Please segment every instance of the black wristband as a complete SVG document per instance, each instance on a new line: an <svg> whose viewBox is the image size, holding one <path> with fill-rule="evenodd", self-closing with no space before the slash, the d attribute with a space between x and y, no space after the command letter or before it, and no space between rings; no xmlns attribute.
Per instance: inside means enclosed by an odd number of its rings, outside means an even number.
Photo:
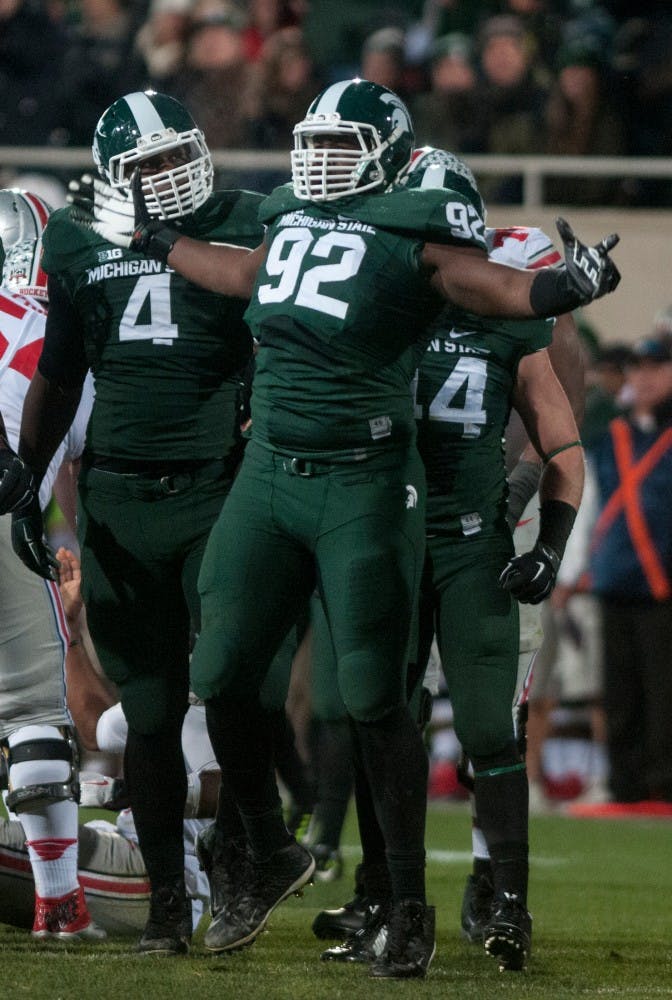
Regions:
<svg viewBox="0 0 672 1000"><path fill-rule="evenodd" d="M561 560L576 517L576 511L573 506L563 501L555 500L544 500L540 507L540 525L538 537L538 542L551 547Z"/></svg>
<svg viewBox="0 0 672 1000"><path fill-rule="evenodd" d="M134 234L130 249L165 263L175 243L181 234L176 230L170 228L160 220L154 219L138 228Z"/></svg>
<svg viewBox="0 0 672 1000"><path fill-rule="evenodd" d="M564 266L557 268L546 268L539 270L534 279L530 288L529 301L536 316L543 317L558 316L577 308L587 301L576 288L571 285L567 270Z"/></svg>

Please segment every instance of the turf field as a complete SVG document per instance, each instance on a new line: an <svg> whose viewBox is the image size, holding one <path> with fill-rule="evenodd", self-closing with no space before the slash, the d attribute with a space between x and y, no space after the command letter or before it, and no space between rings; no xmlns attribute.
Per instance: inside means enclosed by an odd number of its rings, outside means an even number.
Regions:
<svg viewBox="0 0 672 1000"><path fill-rule="evenodd" d="M382 982L368 979L365 968L334 966L318 961L322 944L312 937L309 926L318 909L341 904L350 894L356 854L353 825L348 823L346 874L340 882L310 886L302 899L292 898L273 915L269 929L250 950L228 957L210 957L203 951L201 927L189 958L161 959L133 956L131 942L118 939L102 946L83 945L75 949L53 944L37 946L26 932L0 925L2 996L10 1000L138 1000L204 998L235 1000L370 1000L374 997L484 1000L519 997L542 999L594 997L655 998L672 996L672 822L668 820L576 820L552 816L531 819L531 908L534 918L533 954L527 972L501 974L479 948L459 940L459 909L464 880L469 868L469 819L465 806L433 807L428 818L428 881L430 901L437 905L437 953L426 982Z"/></svg>

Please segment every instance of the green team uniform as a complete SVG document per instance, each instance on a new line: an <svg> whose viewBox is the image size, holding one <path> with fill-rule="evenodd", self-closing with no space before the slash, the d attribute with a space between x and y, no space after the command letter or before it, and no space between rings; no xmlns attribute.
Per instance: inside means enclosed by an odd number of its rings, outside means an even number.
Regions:
<svg viewBox="0 0 672 1000"><path fill-rule="evenodd" d="M318 583L335 649L340 692L350 715L359 720L376 719L404 701L404 662L410 613L418 586L424 546L424 473L414 444L415 427L409 387L427 327L443 303L432 291L418 264L423 244L428 241L484 247L481 221L470 217L464 197L452 191L421 191L352 197L323 205L297 200L288 188L280 188L264 203L259 217L269 225L267 260L260 270L246 318L259 345L252 399L252 434L239 475L208 543L199 580L203 614L202 632L192 660L193 689L204 699L226 692L242 698L259 688L273 652ZM248 595L264 591L264 629L259 629L259 610Z"/></svg>
<svg viewBox="0 0 672 1000"><path fill-rule="evenodd" d="M418 428L418 444L426 469L428 487L427 510L427 551L421 595L421 648L428 650L435 629L454 714L455 731L469 757L485 757L500 751L513 737L511 707L517 678L519 634L517 602L499 586L499 575L514 550L505 518L508 494L504 461L503 440L520 358L550 344L553 324L547 320L516 322L481 318L452 309L445 311L430 331L430 339L413 386Z"/></svg>
<svg viewBox="0 0 672 1000"><path fill-rule="evenodd" d="M151 734L187 710L190 621L198 630L199 606L196 581L206 540L232 482L236 461L240 371L251 356L252 338L243 318L246 302L202 291L162 264L121 249L73 224L67 208L52 215L45 233L43 265L57 294L49 314L53 337L47 335L46 378L54 352L75 369L92 368L96 392L79 485L78 531L82 557L82 590L92 636L105 673L119 686L125 714L136 732ZM232 191L215 193L181 225L181 232L199 239L257 246L263 234L257 216L261 195Z"/></svg>

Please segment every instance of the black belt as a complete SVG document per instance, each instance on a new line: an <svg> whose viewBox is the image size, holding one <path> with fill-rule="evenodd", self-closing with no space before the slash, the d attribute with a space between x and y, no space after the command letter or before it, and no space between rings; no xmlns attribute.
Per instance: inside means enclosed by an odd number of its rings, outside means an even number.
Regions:
<svg viewBox="0 0 672 1000"><path fill-rule="evenodd" d="M151 482L150 492L167 495L179 493L205 476L217 476L223 474L235 464L228 458L211 459L198 461L168 462L148 462L93 455L87 459L86 466L104 473L121 476L134 482Z"/></svg>

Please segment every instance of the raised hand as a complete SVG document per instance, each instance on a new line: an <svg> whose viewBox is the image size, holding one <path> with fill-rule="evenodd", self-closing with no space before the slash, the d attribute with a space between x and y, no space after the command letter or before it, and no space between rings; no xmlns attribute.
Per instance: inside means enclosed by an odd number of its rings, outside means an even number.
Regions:
<svg viewBox="0 0 672 1000"><path fill-rule="evenodd" d="M130 192L125 193L90 174L85 174L78 180L70 182L67 200L71 207L70 216L77 224L96 233L104 239L126 249L130 248L135 226L133 201Z"/></svg>
<svg viewBox="0 0 672 1000"><path fill-rule="evenodd" d="M570 283L586 302L596 299L614 290L620 282L620 273L608 252L619 242L619 235L610 234L594 247L589 247L577 238L568 222L560 216L556 220L556 226L563 243L565 262Z"/></svg>

